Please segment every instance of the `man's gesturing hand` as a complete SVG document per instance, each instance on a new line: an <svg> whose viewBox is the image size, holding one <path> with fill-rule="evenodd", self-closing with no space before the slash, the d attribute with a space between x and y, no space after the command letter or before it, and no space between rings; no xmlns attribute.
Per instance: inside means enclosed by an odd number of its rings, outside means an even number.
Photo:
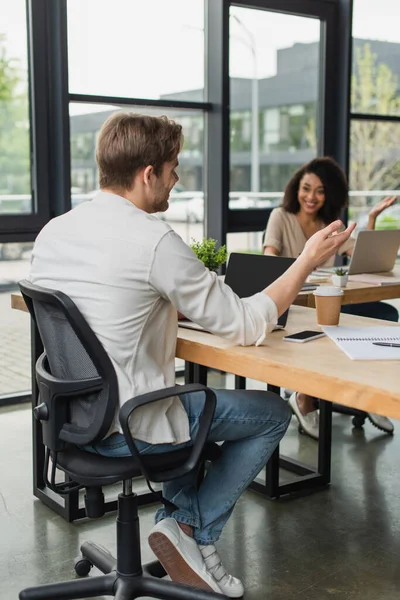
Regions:
<svg viewBox="0 0 400 600"><path fill-rule="evenodd" d="M307 242L300 257L307 262L311 270L315 268L323 263L337 252L341 245L348 240L356 225L355 222L343 231L339 233L339 231L344 225L339 219L313 235Z"/></svg>

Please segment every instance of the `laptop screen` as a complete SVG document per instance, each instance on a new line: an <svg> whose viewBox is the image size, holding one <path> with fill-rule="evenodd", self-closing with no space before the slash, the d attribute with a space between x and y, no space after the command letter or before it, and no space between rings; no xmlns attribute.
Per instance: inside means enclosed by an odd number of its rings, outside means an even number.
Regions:
<svg viewBox="0 0 400 600"><path fill-rule="evenodd" d="M262 291L283 274L296 260L292 258L271 256L253 254L235 253L231 253L229 259L225 279L225 283L230 286L235 293L241 298L252 296L254 294ZM288 310L278 318L278 326L285 327L288 315Z"/></svg>

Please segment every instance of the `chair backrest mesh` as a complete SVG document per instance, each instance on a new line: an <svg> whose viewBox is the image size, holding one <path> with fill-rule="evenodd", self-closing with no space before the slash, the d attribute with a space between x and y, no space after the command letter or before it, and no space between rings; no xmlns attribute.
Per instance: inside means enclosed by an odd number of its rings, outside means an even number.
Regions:
<svg viewBox="0 0 400 600"><path fill-rule="evenodd" d="M92 360L61 309L49 303L34 301L33 304L38 327L52 375L63 380L78 380L100 376ZM70 422L75 425L86 428L94 421L96 409L96 402L103 400L103 395L108 393L107 388L98 393L93 393L70 402Z"/></svg>

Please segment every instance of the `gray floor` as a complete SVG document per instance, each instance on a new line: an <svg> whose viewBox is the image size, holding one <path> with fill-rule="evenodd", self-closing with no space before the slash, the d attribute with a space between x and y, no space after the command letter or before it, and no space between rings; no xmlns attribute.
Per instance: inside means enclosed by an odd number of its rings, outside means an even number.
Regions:
<svg viewBox="0 0 400 600"><path fill-rule="evenodd" d="M231 572L243 578L246 589L245 600L287 600L293 598L308 600L398 600L400 588L400 484L398 464L400 445L400 423L396 422L396 436L383 435L368 423L362 431L352 430L350 417L334 415L333 482L330 489L305 497L270 502L253 492L247 492L238 503L219 543L220 552ZM0 410L0 450L2 458L0 469L0 599L15 599L22 588L42 582L65 580L73 577L72 562L83 539L92 539L114 551L114 515L109 515L97 521L88 520L69 524L31 496L31 462L30 409L26 406ZM316 443L298 434L296 424L293 420L283 445L284 452L308 462L315 461ZM152 523L154 506L141 509L142 552L145 561L153 557L145 539Z"/></svg>

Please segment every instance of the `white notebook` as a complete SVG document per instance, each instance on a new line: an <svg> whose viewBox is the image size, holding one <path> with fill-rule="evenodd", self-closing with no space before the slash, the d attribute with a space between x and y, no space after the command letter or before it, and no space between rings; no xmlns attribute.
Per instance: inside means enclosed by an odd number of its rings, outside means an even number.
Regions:
<svg viewBox="0 0 400 600"><path fill-rule="evenodd" d="M385 285L395 285L400 284L400 278L397 278L392 275L386 275L374 274L369 274L349 275L349 281L354 282L367 283L367 284L384 286Z"/></svg>
<svg viewBox="0 0 400 600"><path fill-rule="evenodd" d="M400 360L400 347L377 346L372 342L380 342L400 344L400 326L357 327L353 327L339 326L335 327L323 326L322 329L330 339L332 339L347 356L354 360Z"/></svg>

